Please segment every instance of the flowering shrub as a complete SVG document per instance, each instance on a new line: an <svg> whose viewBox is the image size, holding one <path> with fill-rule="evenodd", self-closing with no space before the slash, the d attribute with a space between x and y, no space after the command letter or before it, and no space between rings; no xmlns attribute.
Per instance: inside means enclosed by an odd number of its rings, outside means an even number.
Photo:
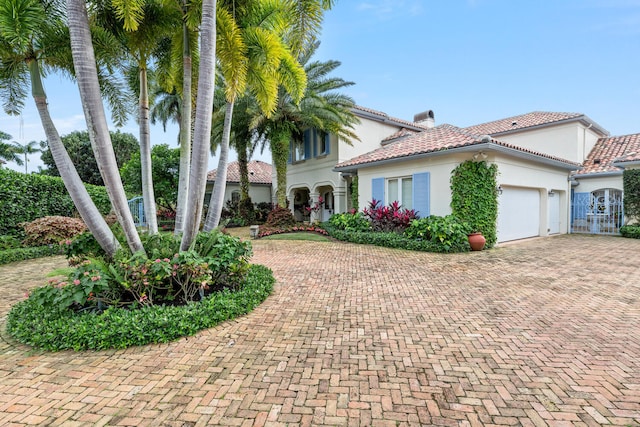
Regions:
<svg viewBox="0 0 640 427"><path fill-rule="evenodd" d="M416 210L402 208L398 201L394 201L390 206L382 206L381 201L373 199L363 211L364 217L370 221L372 230L386 232L402 232L409 226L412 220L417 219Z"/></svg>
<svg viewBox="0 0 640 427"><path fill-rule="evenodd" d="M277 228L261 227L257 238L265 237L270 235L287 233L302 232L314 232L326 236L330 234L321 227L313 225L296 225L294 226L281 228Z"/></svg>

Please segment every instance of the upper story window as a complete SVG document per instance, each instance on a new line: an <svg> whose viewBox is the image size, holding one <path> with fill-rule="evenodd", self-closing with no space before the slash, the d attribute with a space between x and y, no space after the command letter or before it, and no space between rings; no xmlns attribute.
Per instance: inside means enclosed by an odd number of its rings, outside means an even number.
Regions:
<svg viewBox="0 0 640 427"><path fill-rule="evenodd" d="M314 129L307 129L302 133L301 137L293 138L290 145L290 162L297 162L309 159L313 157L318 157L327 155L330 151L330 135L326 132Z"/></svg>

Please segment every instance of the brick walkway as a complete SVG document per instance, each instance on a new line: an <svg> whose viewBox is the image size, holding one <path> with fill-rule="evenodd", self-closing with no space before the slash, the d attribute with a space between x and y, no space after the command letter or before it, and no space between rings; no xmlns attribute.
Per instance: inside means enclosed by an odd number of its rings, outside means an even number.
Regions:
<svg viewBox="0 0 640 427"><path fill-rule="evenodd" d="M339 243L254 241L254 261L272 267L278 280L274 295L250 315L174 343L116 351L40 354L5 340L0 341L0 424L151 426L353 425L376 426L430 425L461 426L492 425L553 426L640 425L640 240L576 235L526 241L486 252L455 255L426 254ZM34 262L0 267L0 316L33 283ZM65 264L61 257L47 262L43 269Z"/></svg>

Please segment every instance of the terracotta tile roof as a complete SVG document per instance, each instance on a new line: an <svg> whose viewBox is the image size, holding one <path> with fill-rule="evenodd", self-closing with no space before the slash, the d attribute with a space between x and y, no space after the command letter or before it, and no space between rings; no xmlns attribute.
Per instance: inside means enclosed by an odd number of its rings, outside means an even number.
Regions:
<svg viewBox="0 0 640 427"><path fill-rule="evenodd" d="M394 140L400 139L409 136L414 135L419 132L418 131L412 130L405 128L403 128L391 135L383 139L382 142L383 145Z"/></svg>
<svg viewBox="0 0 640 427"><path fill-rule="evenodd" d="M576 176L587 174L610 172L620 172L623 170L613 165L614 161L633 161L640 160L640 134L631 134L629 135L617 136L598 139L594 147L583 164L583 169L575 173Z"/></svg>
<svg viewBox="0 0 640 427"><path fill-rule="evenodd" d="M414 135L393 141L375 150L353 158L335 166L336 169L342 169L396 159L431 153L454 148L490 143L507 148L561 162L570 165L575 165L576 170L580 165L560 158L532 151L491 138L486 139L481 136L472 134L464 130L448 124L444 124L436 127L427 129Z"/></svg>
<svg viewBox="0 0 640 427"><path fill-rule="evenodd" d="M474 134L482 135L486 134L493 135L538 126L551 124L567 120L583 118L590 121L584 114L578 113L550 112L535 111L530 113L524 114L464 128L464 130Z"/></svg>
<svg viewBox="0 0 640 427"><path fill-rule="evenodd" d="M398 125L408 126L414 128L425 129L429 128L425 124L409 121L390 116L386 113L361 106L357 105L353 107L352 111L357 115L359 111L378 118L382 121L392 122Z"/></svg>
<svg viewBox="0 0 640 427"><path fill-rule="evenodd" d="M272 165L261 161L251 161L248 163L249 177L249 182L252 184L272 184ZM228 164L227 175L227 182L234 183L239 183L240 181L239 163L235 161ZM207 181L215 181L217 169L207 172Z"/></svg>

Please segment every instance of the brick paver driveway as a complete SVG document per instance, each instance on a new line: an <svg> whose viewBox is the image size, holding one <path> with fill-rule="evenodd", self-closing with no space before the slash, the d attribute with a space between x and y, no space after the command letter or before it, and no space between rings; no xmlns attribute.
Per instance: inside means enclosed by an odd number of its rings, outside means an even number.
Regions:
<svg viewBox="0 0 640 427"><path fill-rule="evenodd" d="M523 242L480 253L453 255L426 254L339 243L255 241L255 261L272 267L279 282L272 297L250 315L174 343L117 351L41 354L10 342L0 342L0 424L189 426L194 425L536 425L640 425L640 240L583 236L564 236ZM24 264L0 267L0 300L13 300L25 290L8 278Z"/></svg>

